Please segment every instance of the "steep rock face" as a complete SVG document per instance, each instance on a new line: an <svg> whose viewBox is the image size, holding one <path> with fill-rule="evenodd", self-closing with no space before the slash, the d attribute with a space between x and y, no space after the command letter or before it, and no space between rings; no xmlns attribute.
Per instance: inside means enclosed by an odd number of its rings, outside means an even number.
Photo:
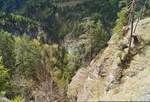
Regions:
<svg viewBox="0 0 150 102"><path fill-rule="evenodd" d="M120 33L121 34L114 34L109 42L109 46L103 51L103 53L98 55L90 64L87 68L81 68L77 73L72 80L72 81L68 87L68 97L73 100L77 100L78 102L99 101L132 101L150 101L150 85L149 87L150 79L149 81L150 75L150 69L149 71L150 65L150 18L146 18L146 19L141 20L137 27L137 29L135 33L134 34L134 39L132 43L132 47L130 56L128 53L128 42L130 34L130 27L128 26L124 27Z"/></svg>

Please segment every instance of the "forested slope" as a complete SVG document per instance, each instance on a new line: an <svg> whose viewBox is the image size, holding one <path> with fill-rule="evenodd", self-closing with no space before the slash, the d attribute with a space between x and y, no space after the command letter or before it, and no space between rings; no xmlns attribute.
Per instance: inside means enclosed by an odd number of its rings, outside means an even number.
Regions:
<svg viewBox="0 0 150 102"><path fill-rule="evenodd" d="M12 102L19 102L28 102L32 101L37 102L65 102L70 101L67 96L68 84L71 82L72 78L81 67L88 66L90 62L98 53L103 51L108 45L107 43L113 34L120 32L123 27L128 24L128 18L129 10L128 6L130 3L129 1L119 0L0 0L0 101L7 101L12 100ZM150 12L150 1L148 1L145 6L142 18L149 16ZM138 0L137 5L136 14L135 18L138 18L140 8L142 8L145 2Z"/></svg>

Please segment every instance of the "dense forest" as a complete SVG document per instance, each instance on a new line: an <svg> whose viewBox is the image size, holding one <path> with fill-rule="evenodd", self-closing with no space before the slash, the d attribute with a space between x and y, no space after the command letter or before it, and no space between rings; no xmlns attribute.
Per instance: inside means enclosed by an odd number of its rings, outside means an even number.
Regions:
<svg viewBox="0 0 150 102"><path fill-rule="evenodd" d="M107 45L107 43L113 34L121 31L123 27L129 23L129 7L131 0L0 0L0 98L2 98L2 102L69 102L71 101L67 98L67 86L70 82L72 78L81 67L87 66L90 62L97 54L102 52ZM150 16L150 0L146 3L145 5L145 0L137 0L137 3L135 19L136 19L141 15L144 17ZM141 9L144 5L144 12L141 14Z"/></svg>

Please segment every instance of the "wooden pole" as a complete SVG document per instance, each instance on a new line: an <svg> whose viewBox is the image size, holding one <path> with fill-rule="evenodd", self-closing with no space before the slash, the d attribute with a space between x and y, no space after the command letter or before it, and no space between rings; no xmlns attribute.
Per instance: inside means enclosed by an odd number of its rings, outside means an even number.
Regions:
<svg viewBox="0 0 150 102"><path fill-rule="evenodd" d="M133 35L134 23L135 10L136 4L136 0L132 0L130 12L131 22L131 29L129 43L129 48L128 52L130 55L131 49L132 39Z"/></svg>

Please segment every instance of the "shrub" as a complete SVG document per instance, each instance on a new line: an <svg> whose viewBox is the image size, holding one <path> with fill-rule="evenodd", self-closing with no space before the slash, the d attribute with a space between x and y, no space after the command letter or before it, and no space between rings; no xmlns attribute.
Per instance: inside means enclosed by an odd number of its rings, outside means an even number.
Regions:
<svg viewBox="0 0 150 102"><path fill-rule="evenodd" d="M16 96L11 102L25 102L25 99L24 98L20 96Z"/></svg>
<svg viewBox="0 0 150 102"><path fill-rule="evenodd" d="M117 21L116 20L116 25L113 30L114 30L115 34L116 33L120 32L123 27L123 26L127 25L127 20L128 22L127 17L127 13L128 9L129 8L126 7L122 8L122 10L118 13L118 17L119 17Z"/></svg>
<svg viewBox="0 0 150 102"><path fill-rule="evenodd" d="M2 55L2 59L4 64L6 67L11 69L14 68L15 59L14 58L14 50L13 52L14 48L14 40L11 34L7 32L5 32L2 30L0 30L0 54Z"/></svg>
<svg viewBox="0 0 150 102"><path fill-rule="evenodd" d="M8 69L5 68L2 62L2 57L0 57L0 94L3 90L4 92L7 86L7 79L9 75L8 73Z"/></svg>

